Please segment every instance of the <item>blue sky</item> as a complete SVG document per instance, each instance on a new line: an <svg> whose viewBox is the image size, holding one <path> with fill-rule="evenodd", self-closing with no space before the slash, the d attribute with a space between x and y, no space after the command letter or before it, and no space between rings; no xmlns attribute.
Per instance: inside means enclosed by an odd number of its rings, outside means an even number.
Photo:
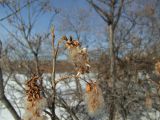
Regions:
<svg viewBox="0 0 160 120"><path fill-rule="evenodd" d="M105 39L104 35L103 34L105 26L104 22L100 17L89 5L86 1L87 0L51 0L51 6L53 6L58 9L60 9L60 13L55 16L52 22L52 24L54 24L56 28L56 34L59 38L63 33L64 35L63 31L59 31L60 28L58 27L61 26L62 28L63 24L62 15L69 15L72 22L76 21L78 14L78 11L81 9L85 9L86 13L87 11L89 15L88 20L84 21L84 25L85 23L89 28L90 26L90 30L84 32L83 34L87 34L89 38L87 38L93 45L93 41L98 40L101 36L101 39ZM36 33L40 33L49 32L50 28L50 23L49 25L52 16L54 16L54 14L53 12L49 12L42 15L42 14L38 17L33 32ZM7 39L7 33L5 29L3 28L5 27L10 30L10 32L14 31L16 30L9 25L8 25L6 20L2 21L0 21L0 39L5 40ZM0 15L0 19L11 13L12 12L5 7L1 6L0 7L1 10ZM23 17L27 23L27 18L28 10L29 9L25 8L21 11ZM70 34L75 35L71 32L73 31L68 30L66 34ZM31 7L36 7L37 5L37 3L33 3L35 4L31 4ZM22 4L26 0L21 0Z"/></svg>

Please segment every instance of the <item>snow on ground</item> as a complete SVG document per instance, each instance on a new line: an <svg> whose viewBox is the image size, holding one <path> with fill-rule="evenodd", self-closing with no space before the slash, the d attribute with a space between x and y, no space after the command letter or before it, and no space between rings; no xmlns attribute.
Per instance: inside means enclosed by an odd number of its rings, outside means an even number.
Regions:
<svg viewBox="0 0 160 120"><path fill-rule="evenodd" d="M13 95L20 97L23 95L20 93L16 93L18 92L13 89L11 90L12 86L13 87L17 88L21 90L22 88L16 84L14 80L12 80L12 76L9 81L5 81L7 82L7 85L5 89L8 100L9 98L12 102L13 96L11 95ZM75 89L76 87L75 81L72 79L70 80L66 80L68 81L64 82L64 81L58 83L57 86L57 91L65 92L66 91L71 89ZM0 120L14 120L14 119L10 113L7 109L6 110L2 104L2 107L0 103L0 116ZM16 74L16 79L20 82L18 83L24 84L27 79L27 77L21 74ZM50 79L51 75L49 74L44 74L43 76L44 82L48 88L49 86L50 88L49 84L48 79ZM56 108L56 114L59 116L61 116L61 113L65 111L61 108ZM92 79L94 78L94 74L91 73L91 74L83 76L82 77L83 79L87 79L92 78ZM67 75L67 73L63 73L59 74L56 74L56 79L58 79L62 77L63 76ZM80 82L81 84L83 89L84 89L85 83L82 79ZM24 99L24 95L22 99L21 97L21 100L18 100L17 98L18 103L24 104L22 103ZM75 101L70 104L73 106L77 104L78 103ZM5 74L4 76L4 80L6 80L8 76L8 74ZM24 110L21 110L21 114L23 114L20 116L23 116ZM66 82L69 84L66 85ZM25 85L22 86L25 87ZM3 109L1 109L2 108L3 106Z"/></svg>
<svg viewBox="0 0 160 120"><path fill-rule="evenodd" d="M1 109L0 112L0 120L14 120L12 116L8 110L6 109Z"/></svg>
<svg viewBox="0 0 160 120"><path fill-rule="evenodd" d="M66 91L71 89L75 89L76 88L76 84L74 80L72 78L71 80L67 80L66 82L63 81L57 84L57 91L61 91L62 93ZM14 119L8 110L4 108L3 104L0 103L0 120L14 120ZM11 91L12 92L7 92L10 91L10 88L8 85L5 89L6 89L6 94L8 98L12 100L13 99L11 95L11 93L17 96L21 97L20 93L16 93L16 91L12 90ZM149 112L148 117L149 115L151 119L160 119L160 112L153 110L155 112ZM19 81L20 83L24 83L27 78L23 75L21 74L17 74L16 77ZM49 83L47 82L48 80L51 76L50 74L47 74L43 75L43 77L45 85L49 87ZM94 79L96 75L92 73L90 73L90 74L86 76L82 76L82 78L87 80L91 79L94 80L96 79ZM56 114L59 116L66 114L65 113L64 109L62 108L56 108ZM20 87L12 80L11 79L8 83L8 84L13 86L17 88ZM68 74L66 73L62 73L64 74L56 74L56 78L58 79L63 76ZM82 79L80 82L83 89L84 89L85 85L85 83ZM73 106L77 104L76 100L69 105ZM25 111L21 109L20 112L21 110L21 116L23 116L24 112ZM143 117L139 118L142 120L147 120L147 118ZM7 79L7 76L4 76L4 80ZM21 100L18 100L20 101L18 102L23 104ZM70 97L69 95L67 99L70 99L71 95ZM147 111L146 113L144 112L143 114L147 114ZM131 118L127 120L133 119Z"/></svg>

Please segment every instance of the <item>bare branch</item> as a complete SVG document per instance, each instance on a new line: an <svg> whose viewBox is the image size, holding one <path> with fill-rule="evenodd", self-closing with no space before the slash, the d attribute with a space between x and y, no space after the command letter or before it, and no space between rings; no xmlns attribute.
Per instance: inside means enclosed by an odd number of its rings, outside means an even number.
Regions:
<svg viewBox="0 0 160 120"><path fill-rule="evenodd" d="M88 3L91 4L96 11L98 14L99 12L99 14L102 18L103 20L109 24L111 23L111 17L108 13L103 10L91 0L87 0Z"/></svg>
<svg viewBox="0 0 160 120"><path fill-rule="evenodd" d="M19 7L16 11L15 9L15 12L12 13L7 15L8 16L6 16L2 18L0 18L0 21L2 21L14 15L26 7L30 4L35 2L39 0L34 0L30 2L28 2L20 8Z"/></svg>
<svg viewBox="0 0 160 120"><path fill-rule="evenodd" d="M120 18L123 5L124 1L125 0L121 0L121 3L120 3L117 15L117 17L114 23L113 28L114 29L115 29Z"/></svg>
<svg viewBox="0 0 160 120"><path fill-rule="evenodd" d="M0 101L2 101L2 102L10 112L16 120L20 120L20 118L18 114L12 105L6 97L4 91L3 80L3 76L1 66L0 69ZM1 60L2 50L2 43L0 40L0 58Z"/></svg>

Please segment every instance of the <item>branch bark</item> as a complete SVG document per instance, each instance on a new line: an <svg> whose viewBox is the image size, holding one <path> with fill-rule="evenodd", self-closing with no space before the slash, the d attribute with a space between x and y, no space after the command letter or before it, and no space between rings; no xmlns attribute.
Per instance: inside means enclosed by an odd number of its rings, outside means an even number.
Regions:
<svg viewBox="0 0 160 120"><path fill-rule="evenodd" d="M52 65L52 74L51 79L52 83L53 95L53 101L51 110L52 112L52 117L53 115L52 119L55 120L56 118L55 110L56 104L55 105L56 99L56 82L55 77L56 67L56 63L58 51L59 43L57 46L57 50L55 47L55 35L54 31L55 33L53 25L51 29L52 43L52 57L53 55L52 63L53 67Z"/></svg>
<svg viewBox="0 0 160 120"><path fill-rule="evenodd" d="M0 100L6 107L12 115L13 116L15 120L20 120L21 118L20 117L10 102L5 95L3 83L3 77L1 65L0 63ZM0 40L0 59L1 61L2 51L2 43Z"/></svg>

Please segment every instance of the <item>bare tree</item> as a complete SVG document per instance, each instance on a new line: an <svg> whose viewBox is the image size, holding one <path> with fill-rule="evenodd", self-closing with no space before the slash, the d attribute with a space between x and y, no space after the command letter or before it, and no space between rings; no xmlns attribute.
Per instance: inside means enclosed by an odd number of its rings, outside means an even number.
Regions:
<svg viewBox="0 0 160 120"><path fill-rule="evenodd" d="M108 29L109 43L110 53L109 51L110 55L110 83L112 88L113 86L112 90L112 94L114 94L114 91L116 79L115 60L115 42L114 37L115 33L114 33L117 26L117 24L120 18L121 14L124 1L125 0L115 1L117 0L103 1L97 1L108 7L108 9L110 10L106 11L91 0L87 0L89 4L91 4L93 7L102 18L108 25ZM115 112L115 102L113 97L113 101L110 108L110 115L109 119L112 120L114 120Z"/></svg>

